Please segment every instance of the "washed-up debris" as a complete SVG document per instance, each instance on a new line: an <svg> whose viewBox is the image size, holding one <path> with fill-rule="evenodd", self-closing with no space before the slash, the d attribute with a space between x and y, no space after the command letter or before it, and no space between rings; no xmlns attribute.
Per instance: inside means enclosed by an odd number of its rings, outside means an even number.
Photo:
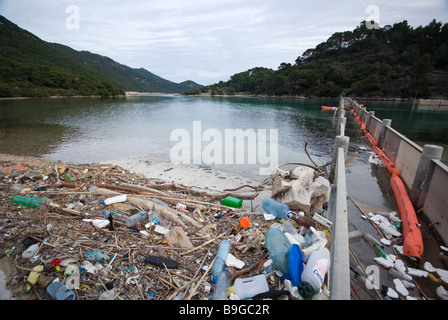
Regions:
<svg viewBox="0 0 448 320"><path fill-rule="evenodd" d="M319 176L314 177L307 190L314 190L309 198L310 202L299 212L294 213L294 219L275 217L271 220L264 218L269 214L262 211L254 212L247 208L243 200L254 200L269 182L244 192L241 188L222 192L203 190L132 173L118 166L99 164L72 165L27 158L23 163L0 161L0 187L2 191L0 212L2 255L1 259L10 264L14 275L8 285L13 291L13 299L96 300L123 300L224 299L252 299L275 298L303 299L298 290L301 272L310 254L328 246L332 223L324 217L322 207L327 199L327 182L322 182L323 187L320 193ZM274 229L285 236L287 247L284 252L288 268L281 272L265 242L267 232ZM326 282L322 281L318 288L313 287L313 293L328 293ZM217 254L220 243L229 243L223 258L218 258ZM296 169L288 180L303 181ZM222 270L214 278L212 269ZM325 281L328 269L320 275ZM298 182L293 189L297 191Z"/></svg>

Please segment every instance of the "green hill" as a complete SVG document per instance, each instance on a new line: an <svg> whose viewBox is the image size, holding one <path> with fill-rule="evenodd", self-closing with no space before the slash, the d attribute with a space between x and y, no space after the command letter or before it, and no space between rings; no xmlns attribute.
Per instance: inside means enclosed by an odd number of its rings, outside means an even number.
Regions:
<svg viewBox="0 0 448 320"><path fill-rule="evenodd" d="M295 63L281 63L277 70L259 67L235 74L227 81L189 91L185 94L239 94L285 96L330 97L336 97L342 92L348 95L369 98L412 98L417 89L419 98L448 98L448 25L433 21L424 27L412 28L406 21L378 28L367 28L364 21L355 30L335 33L326 41L306 51L296 59Z"/></svg>
<svg viewBox="0 0 448 320"><path fill-rule="evenodd" d="M43 97L54 95L70 96L75 95L122 95L126 91L174 93L179 93L201 87L192 81L187 81L180 83L175 83L162 78L142 68L136 69L123 65L107 57L85 51L77 51L60 44L45 42L27 31L22 29L2 16L0 18L0 97L31 96Z"/></svg>

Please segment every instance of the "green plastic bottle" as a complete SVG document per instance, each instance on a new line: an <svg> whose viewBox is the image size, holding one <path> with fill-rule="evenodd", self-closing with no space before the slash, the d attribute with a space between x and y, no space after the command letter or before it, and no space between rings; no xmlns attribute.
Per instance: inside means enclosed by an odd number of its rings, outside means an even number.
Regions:
<svg viewBox="0 0 448 320"><path fill-rule="evenodd" d="M241 199L240 199L230 196L227 197L221 200L222 204L227 206L230 207L237 208L241 208L243 200Z"/></svg>
<svg viewBox="0 0 448 320"><path fill-rule="evenodd" d="M41 198L30 197L26 197L17 195L15 195L11 198L8 199L13 203L21 205L27 207L33 208L37 208L41 206L45 205Z"/></svg>

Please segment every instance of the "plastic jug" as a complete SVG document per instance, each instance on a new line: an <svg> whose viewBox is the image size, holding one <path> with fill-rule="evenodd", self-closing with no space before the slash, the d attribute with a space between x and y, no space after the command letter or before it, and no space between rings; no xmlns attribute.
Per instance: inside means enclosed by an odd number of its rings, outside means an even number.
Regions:
<svg viewBox="0 0 448 320"><path fill-rule="evenodd" d="M325 276L329 268L330 264L330 254L327 248L323 248L313 252L309 257L301 277L302 282L298 286L298 290L301 296L305 299L309 299L313 296L319 292L324 282Z"/></svg>
<svg viewBox="0 0 448 320"><path fill-rule="evenodd" d="M234 289L235 293L240 299L244 299L254 297L255 295L269 291L269 287L265 275L259 275L243 279L239 278L235 279L234 284Z"/></svg>
<svg viewBox="0 0 448 320"><path fill-rule="evenodd" d="M286 276L290 274L289 265L289 251L291 246L290 242L286 236L280 229L276 228L270 228L265 235L265 243L267 248L269 252L270 258L272 259L274 266Z"/></svg>

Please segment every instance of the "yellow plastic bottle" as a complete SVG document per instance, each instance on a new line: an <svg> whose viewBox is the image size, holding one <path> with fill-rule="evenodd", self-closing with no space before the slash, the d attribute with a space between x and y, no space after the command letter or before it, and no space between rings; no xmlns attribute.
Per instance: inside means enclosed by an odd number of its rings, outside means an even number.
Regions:
<svg viewBox="0 0 448 320"><path fill-rule="evenodd" d="M36 265L30 273L27 280L31 283L34 284L36 284L39 278L41 272L43 272L44 266L42 265L38 265L37 267ZM28 284L27 285L25 292L28 293L31 291L32 287Z"/></svg>

